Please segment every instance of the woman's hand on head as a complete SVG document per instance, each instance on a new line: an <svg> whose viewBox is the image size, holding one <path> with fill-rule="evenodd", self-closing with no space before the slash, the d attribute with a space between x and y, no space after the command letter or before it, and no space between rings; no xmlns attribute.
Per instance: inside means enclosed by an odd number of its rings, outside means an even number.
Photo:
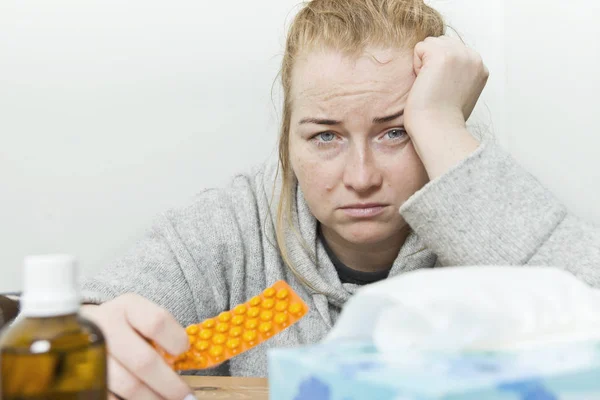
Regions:
<svg viewBox="0 0 600 400"><path fill-rule="evenodd" d="M429 37L415 46L413 58L413 66L417 77L408 98L406 114L407 124L415 125L415 129L431 120L432 116L438 123L457 124L464 124L471 114L486 84L489 73L479 54L466 46L456 38L444 37Z"/></svg>
<svg viewBox="0 0 600 400"><path fill-rule="evenodd" d="M175 373L147 341L152 340L168 352L175 355L181 354L188 349L189 343L185 329L164 309L146 299L134 294L126 294L98 306L92 305L83 306L81 312L82 316L96 323L104 333L108 348L108 373L109 389L113 394L125 399L157 399L180 400L194 399L192 391L176 372Z"/></svg>
<svg viewBox="0 0 600 400"><path fill-rule="evenodd" d="M432 179L442 174L470 154L478 147L478 142L466 131L466 122L473 110L486 84L489 73L478 53L468 48L457 39L448 37L430 37L419 43L414 47L413 64L416 78L408 98L405 110L405 126L423 163Z"/></svg>

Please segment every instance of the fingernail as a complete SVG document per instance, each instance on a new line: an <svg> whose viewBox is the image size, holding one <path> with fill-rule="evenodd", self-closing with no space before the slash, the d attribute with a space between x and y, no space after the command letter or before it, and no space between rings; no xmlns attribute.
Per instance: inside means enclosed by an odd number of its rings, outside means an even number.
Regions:
<svg viewBox="0 0 600 400"><path fill-rule="evenodd" d="M198 400L196 396L193 394L189 394L183 399L186 400Z"/></svg>

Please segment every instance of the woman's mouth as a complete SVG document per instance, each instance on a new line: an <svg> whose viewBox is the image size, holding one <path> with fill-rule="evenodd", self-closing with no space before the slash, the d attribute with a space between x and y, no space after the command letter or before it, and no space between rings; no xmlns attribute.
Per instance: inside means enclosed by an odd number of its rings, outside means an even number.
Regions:
<svg viewBox="0 0 600 400"><path fill-rule="evenodd" d="M356 204L352 204L346 205L339 208L348 216L354 218L370 218L378 215L382 213L390 205L379 203L358 203Z"/></svg>

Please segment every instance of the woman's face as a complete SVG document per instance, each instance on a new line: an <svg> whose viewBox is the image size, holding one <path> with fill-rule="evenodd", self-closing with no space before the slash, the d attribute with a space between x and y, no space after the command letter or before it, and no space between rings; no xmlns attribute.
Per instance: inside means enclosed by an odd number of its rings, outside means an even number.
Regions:
<svg viewBox="0 0 600 400"><path fill-rule="evenodd" d="M411 51L369 49L364 56L351 58L334 51L313 52L296 60L292 77L290 136L290 154L292 167L311 211L327 233L352 244L375 244L390 241L408 228L397 209L428 181L427 174L403 126L403 112L409 92L415 79Z"/></svg>

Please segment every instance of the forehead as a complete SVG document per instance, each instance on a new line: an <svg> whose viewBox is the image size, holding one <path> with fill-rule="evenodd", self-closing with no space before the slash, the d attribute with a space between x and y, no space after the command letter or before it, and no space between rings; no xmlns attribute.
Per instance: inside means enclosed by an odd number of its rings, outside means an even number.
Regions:
<svg viewBox="0 0 600 400"><path fill-rule="evenodd" d="M350 103L357 104L390 103L390 107L403 99L411 88L415 78L413 63L412 52L406 50L390 49L367 49L364 53L358 56L350 56L331 50L320 50L311 52L297 59L293 70L292 79L291 98L294 108L324 108L329 110L338 106L345 107Z"/></svg>

